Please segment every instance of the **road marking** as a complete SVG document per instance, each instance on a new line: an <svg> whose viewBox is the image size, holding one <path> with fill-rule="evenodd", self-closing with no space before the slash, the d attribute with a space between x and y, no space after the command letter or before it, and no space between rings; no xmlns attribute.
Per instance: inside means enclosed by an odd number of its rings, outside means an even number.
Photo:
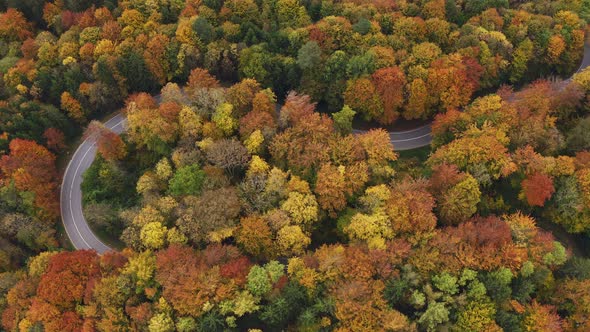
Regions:
<svg viewBox="0 0 590 332"><path fill-rule="evenodd" d="M112 127L110 128L111 130L118 126L124 122L125 122L128 120L125 118L123 119Z"/></svg>
<svg viewBox="0 0 590 332"><path fill-rule="evenodd" d="M75 182L81 166L88 154L96 144L94 141L82 156L71 178L72 181L69 192L69 210L72 222L76 231L78 234L81 241L90 249L98 250L98 248L93 248L86 240L84 236L81 232L74 216L73 205L73 200L72 196ZM64 210L65 207L61 207L62 213L62 222L69 238L70 238L73 245L76 249L86 249L84 248L79 248L73 240L68 230L68 226L66 224ZM70 162L66 168L62 182L62 190L60 195L62 201L64 194L63 190L65 182L68 177L72 163ZM90 142L91 136L81 143L72 156L73 161L84 145ZM91 230L92 235L99 244L101 244L104 248L100 248L102 250L102 249L106 248L107 250L112 249L106 245L99 239L95 235ZM112 129L117 127L127 120L124 118L108 129ZM111 121L117 117L115 116L105 123L106 126Z"/></svg>
<svg viewBox="0 0 590 332"><path fill-rule="evenodd" d="M417 128L409 130L403 131L392 131L388 133L391 134L404 134L413 132L417 131L422 130L429 127L430 125L431 124L427 124Z"/></svg>
<svg viewBox="0 0 590 332"><path fill-rule="evenodd" d="M100 249L102 249L111 250L111 248L103 243L94 233L90 228L84 217L82 207L80 206L82 218L84 218L84 221L88 228L92 237L101 245L104 247ZM87 155L90 151L92 147L96 146L96 142L94 142L81 159L79 164L74 175L74 180L77 176L77 174L80 166L81 166ZM97 248L94 248L88 244L84 238L84 235L80 232L76 223L73 217L73 210L72 213L72 220L74 220L74 224L76 228L76 229L81 236L84 242L88 245L90 249L93 249L98 251ZM70 204L70 209L72 209L71 206ZM72 186L73 184L75 182L72 182ZM82 199L82 197L79 198Z"/></svg>
<svg viewBox="0 0 590 332"><path fill-rule="evenodd" d="M431 133L427 133L427 134L420 136L408 139L399 140L395 140L391 139L392 144L393 143L398 142L403 142L417 140L422 138L427 137L431 135Z"/></svg>
<svg viewBox="0 0 590 332"><path fill-rule="evenodd" d="M70 203L72 200L72 194L75 181L80 167L85 158L95 144L94 142L86 151L80 160L72 178L72 183L70 189ZM72 220L75 228L78 233L79 234L82 241L87 245L89 249L94 249L85 239L79 229L75 219L74 216L73 208L71 203L69 206Z"/></svg>
<svg viewBox="0 0 590 332"><path fill-rule="evenodd" d="M66 231L66 233L72 244L77 250L76 245L72 239L72 238L69 233L68 228L65 221L64 215L65 215L64 211L64 207L61 204L62 198L63 200L64 190L63 192L65 182L71 165L72 165L71 161L69 162L67 166L63 176L61 189L60 196L60 209L62 213L61 218L62 216L62 222ZM85 143L88 140L84 140L78 147L72 156L72 160L73 159ZM71 190L70 192L70 200L71 198ZM72 214L72 219L74 222L73 216ZM70 205L70 211L71 209L71 203Z"/></svg>

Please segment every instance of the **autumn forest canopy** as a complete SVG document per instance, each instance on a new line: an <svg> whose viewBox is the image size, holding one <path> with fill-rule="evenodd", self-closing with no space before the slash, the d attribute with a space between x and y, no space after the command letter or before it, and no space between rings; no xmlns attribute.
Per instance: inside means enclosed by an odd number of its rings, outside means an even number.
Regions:
<svg viewBox="0 0 590 332"><path fill-rule="evenodd" d="M524 1L492 0L80 0L0 0L0 330L25 332L100 331L541 331L590 331L590 69L578 70L583 57L590 14L590 0ZM95 138L98 154L82 178L83 213L93 231L116 250L101 255L89 250L73 250L60 222L60 178L80 139ZM386 128L431 122L432 144L417 150L397 151ZM119 110L127 117L126 131L120 136L100 122Z"/></svg>

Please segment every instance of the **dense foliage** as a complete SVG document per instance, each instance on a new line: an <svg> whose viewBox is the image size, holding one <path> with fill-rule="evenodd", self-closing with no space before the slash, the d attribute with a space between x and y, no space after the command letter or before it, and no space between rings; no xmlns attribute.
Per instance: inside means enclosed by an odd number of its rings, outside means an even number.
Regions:
<svg viewBox="0 0 590 332"><path fill-rule="evenodd" d="M576 239L587 240L590 233L590 148L588 110L590 106L590 69L575 75L571 82L534 80L549 75L567 76L578 68L584 46L584 31L590 12L588 1L359 1L299 0L0 1L0 282L0 325L6 331L213 331L236 330L371 331L590 331L590 263ZM100 256L90 251L61 251L54 227L59 215L57 156L85 126L85 135L96 137L99 155L84 176L85 217L97 231L119 237L126 249ZM430 155L421 159L398 154L383 128L353 134L353 120L391 124L402 119L434 119ZM122 107L129 128L121 138L93 119Z"/></svg>

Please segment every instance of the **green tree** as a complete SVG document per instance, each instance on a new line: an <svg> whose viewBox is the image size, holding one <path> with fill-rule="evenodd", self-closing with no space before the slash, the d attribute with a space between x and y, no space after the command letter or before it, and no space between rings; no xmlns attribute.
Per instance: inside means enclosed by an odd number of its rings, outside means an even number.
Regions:
<svg viewBox="0 0 590 332"><path fill-rule="evenodd" d="M298 52L297 63L302 70L310 71L316 68L320 64L321 58L321 50L317 42L313 41L309 41L300 48Z"/></svg>
<svg viewBox="0 0 590 332"><path fill-rule="evenodd" d="M590 149L590 135L588 135L590 128L590 116L580 120L572 129L567 132L567 145L568 149L575 152Z"/></svg>
<svg viewBox="0 0 590 332"><path fill-rule="evenodd" d="M339 132L343 135L347 135L352 133L352 122L356 113L354 110L347 105L343 105L345 106L338 112L333 113L332 116L334 120L334 123Z"/></svg>
<svg viewBox="0 0 590 332"><path fill-rule="evenodd" d="M246 287L253 295L258 296L262 296L269 292L272 288L272 284L268 273L266 269L258 265L254 265L250 270L247 277L247 283Z"/></svg>
<svg viewBox="0 0 590 332"><path fill-rule="evenodd" d="M219 105L215 111L212 116L212 121L215 123L216 127L220 129L226 136L230 136L235 131L238 126L238 121L232 116L233 106L228 103L224 103Z"/></svg>
<svg viewBox="0 0 590 332"><path fill-rule="evenodd" d="M468 219L477 212L477 205L481 199L481 194L477 180L468 174L464 179L448 190L443 194L439 202L439 208L442 221L448 224L455 225Z"/></svg>
<svg viewBox="0 0 590 332"><path fill-rule="evenodd" d="M173 321L168 314L164 313L160 313L153 316L150 320L148 330L149 328L149 332L171 332L175 330Z"/></svg>
<svg viewBox="0 0 590 332"><path fill-rule="evenodd" d="M213 41L216 37L214 28L212 24L204 17L198 17L193 23L192 27L194 31L202 42L206 45Z"/></svg>
<svg viewBox="0 0 590 332"><path fill-rule="evenodd" d="M365 18L361 18L357 23L353 25L353 31L360 33L361 35L365 35L370 31L371 27L371 22Z"/></svg>
<svg viewBox="0 0 590 332"><path fill-rule="evenodd" d="M514 50L511 66L510 77L510 81L513 83L519 82L524 76L528 68L528 64L531 59L533 55L534 46L531 40L527 38L520 43L515 51Z"/></svg>
<svg viewBox="0 0 590 332"><path fill-rule="evenodd" d="M374 72L376 67L375 61L375 57L373 53L369 51L362 55L354 56L350 59L347 65L346 70L348 77L355 79L363 76L368 75Z"/></svg>
<svg viewBox="0 0 590 332"><path fill-rule="evenodd" d="M431 302L426 310L420 317L417 322L422 326L428 331L436 331L438 325L448 322L450 313L446 307L444 303L438 302Z"/></svg>
<svg viewBox="0 0 590 332"><path fill-rule="evenodd" d="M241 78L252 78L261 83L267 83L270 75L268 70L273 56L261 45L257 45L244 49L240 54L240 61L239 70Z"/></svg>
<svg viewBox="0 0 590 332"><path fill-rule="evenodd" d="M170 194L177 196L192 195L196 195L200 193L205 179L205 174L197 164L193 165L185 166L177 170L170 180L169 183L169 189Z"/></svg>

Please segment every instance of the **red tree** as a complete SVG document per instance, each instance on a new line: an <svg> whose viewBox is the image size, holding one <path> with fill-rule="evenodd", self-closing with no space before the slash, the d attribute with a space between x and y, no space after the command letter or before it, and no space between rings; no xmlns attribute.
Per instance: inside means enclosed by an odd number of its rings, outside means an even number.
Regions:
<svg viewBox="0 0 590 332"><path fill-rule="evenodd" d="M95 136L96 138L98 152L107 160L116 160L124 158L126 154L126 146L121 137L106 127L101 123L97 121L92 121L87 128L85 135L87 137Z"/></svg>
<svg viewBox="0 0 590 332"><path fill-rule="evenodd" d="M532 206L543 206L546 200L548 200L555 191L552 178L545 174L540 173L536 173L528 176L522 183L522 187L527 203Z"/></svg>
<svg viewBox="0 0 590 332"><path fill-rule="evenodd" d="M54 150L52 151L58 152L65 148L65 140L63 132L55 128L47 128L44 133L43 136L46 140L46 144L48 148Z"/></svg>
<svg viewBox="0 0 590 332"><path fill-rule="evenodd" d="M383 114L378 119L379 122L385 124L392 124L399 116L399 110L402 106L404 102L404 87L406 83L406 77L402 70L398 67L391 67L377 70L372 76L373 82L383 104Z"/></svg>
<svg viewBox="0 0 590 332"><path fill-rule="evenodd" d="M63 310L74 309L77 304L81 303L91 294L92 288L95 282L100 276L100 267L98 255L94 251L83 250L72 252L62 252L52 257L49 262L46 273L42 276L37 289L37 294L39 298Z"/></svg>
<svg viewBox="0 0 590 332"><path fill-rule="evenodd" d="M40 209L43 216L53 220L58 214L57 187L57 172L55 168L55 157L49 150L33 141L20 139L14 139L9 143L10 154L2 156L0 163L1 178L5 183L12 180L19 191L28 191L34 193L35 197L34 203L36 207Z"/></svg>

